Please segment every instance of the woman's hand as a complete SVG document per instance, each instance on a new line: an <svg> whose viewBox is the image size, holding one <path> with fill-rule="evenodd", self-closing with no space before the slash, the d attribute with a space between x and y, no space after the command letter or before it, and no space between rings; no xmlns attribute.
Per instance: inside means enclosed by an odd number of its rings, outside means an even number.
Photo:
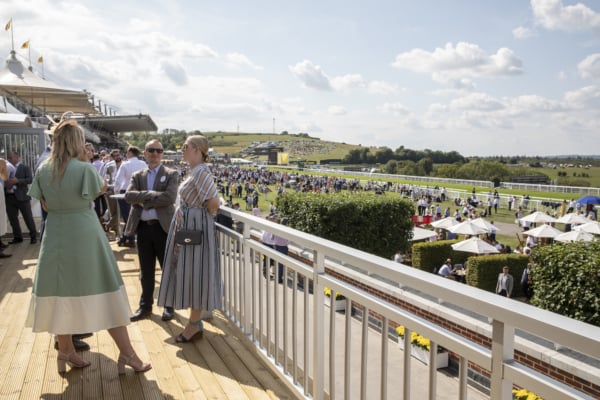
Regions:
<svg viewBox="0 0 600 400"><path fill-rule="evenodd" d="M41 198L43 199L40 199L40 203L42 208L45 212L48 212L48 208L47 207L45 198Z"/></svg>

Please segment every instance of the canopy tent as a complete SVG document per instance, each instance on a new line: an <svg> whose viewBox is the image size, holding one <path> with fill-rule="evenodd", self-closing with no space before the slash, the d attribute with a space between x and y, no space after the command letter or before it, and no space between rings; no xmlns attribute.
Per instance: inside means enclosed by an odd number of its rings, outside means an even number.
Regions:
<svg viewBox="0 0 600 400"><path fill-rule="evenodd" d="M414 241L423 240L438 236L436 232L418 227L413 227L413 235L411 239L409 240Z"/></svg>
<svg viewBox="0 0 600 400"><path fill-rule="evenodd" d="M41 115L52 113L62 113L69 110L76 113L89 114L94 114L98 113L94 106L89 100L88 93L84 91L66 89L61 87L54 83L41 78L25 67L16 57L14 49L6 61L6 67L0 71L0 94L13 102L19 103L29 110L35 110Z"/></svg>
<svg viewBox="0 0 600 400"><path fill-rule="evenodd" d="M590 221L589 220L584 216L580 214L574 213L568 213L557 219L556 222L566 224L584 224Z"/></svg>
<svg viewBox="0 0 600 400"><path fill-rule="evenodd" d="M587 241L593 240L593 235L584 231L580 230L573 230L568 232L562 233L553 238L555 241L564 242Z"/></svg>
<svg viewBox="0 0 600 400"><path fill-rule="evenodd" d="M158 129L156 125L149 115L137 114L138 115L115 116L106 116L102 115L92 116L76 116L74 117L81 126L88 127L96 130L100 130L108 132L154 132Z"/></svg>
<svg viewBox="0 0 600 400"><path fill-rule="evenodd" d="M522 222L541 223L556 222L555 218L545 213L538 211L536 211L524 217L520 218L521 223Z"/></svg>
<svg viewBox="0 0 600 400"><path fill-rule="evenodd" d="M600 203L600 197L591 195L587 195L587 196L582 197L575 201L578 203L586 205L588 204L599 205Z"/></svg>
<svg viewBox="0 0 600 400"><path fill-rule="evenodd" d="M597 235L600 235L600 224L596 221L590 221L582 225L579 225L573 228L573 230L581 230L585 232Z"/></svg>
<svg viewBox="0 0 600 400"><path fill-rule="evenodd" d="M31 119L28 115L24 114L16 113L0 113L0 127L32 127L33 125Z"/></svg>
<svg viewBox="0 0 600 400"><path fill-rule="evenodd" d="M472 223L481 227L488 230L488 232L492 232L492 230L496 231L500 231L500 229L486 220L480 217L478 218L474 219L473 218Z"/></svg>
<svg viewBox="0 0 600 400"><path fill-rule="evenodd" d="M467 220L449 228L448 230L453 233L458 234L473 235L477 235L490 232L489 230L478 225L469 220Z"/></svg>
<svg viewBox="0 0 600 400"><path fill-rule="evenodd" d="M531 236L537 238L553 238L557 236L563 232L547 224L543 224L535 228L524 232L523 231L523 235Z"/></svg>
<svg viewBox="0 0 600 400"><path fill-rule="evenodd" d="M492 254L499 253L499 250L495 247L481 239L476 237L473 237L468 239L451 245L453 250L478 254Z"/></svg>
<svg viewBox="0 0 600 400"><path fill-rule="evenodd" d="M431 223L432 226L436 228L444 229L448 229L453 226L457 225L460 223L454 217L450 216L439 220L433 221Z"/></svg>

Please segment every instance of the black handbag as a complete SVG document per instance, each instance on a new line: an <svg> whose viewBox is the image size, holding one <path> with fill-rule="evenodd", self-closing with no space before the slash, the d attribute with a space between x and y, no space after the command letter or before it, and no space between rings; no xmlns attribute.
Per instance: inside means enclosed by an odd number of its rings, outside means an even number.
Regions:
<svg viewBox="0 0 600 400"><path fill-rule="evenodd" d="M203 231L189 230L183 229L185 230L180 230L176 232L175 237L175 243L183 245L200 245L202 242Z"/></svg>

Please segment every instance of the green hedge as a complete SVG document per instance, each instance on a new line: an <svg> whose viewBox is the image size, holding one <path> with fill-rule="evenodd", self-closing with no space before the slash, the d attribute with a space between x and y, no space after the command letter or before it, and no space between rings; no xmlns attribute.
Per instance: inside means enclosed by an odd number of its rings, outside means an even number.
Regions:
<svg viewBox="0 0 600 400"><path fill-rule="evenodd" d="M411 202L401 199L397 196L377 195L371 192L350 193L346 192L330 194L306 193L295 193L287 192L277 197L276 204L279 213L289 218L289 225L296 229L389 259L398 251L405 251L409 246L409 240L412 234L412 216L414 212L414 206Z"/></svg>
<svg viewBox="0 0 600 400"><path fill-rule="evenodd" d="M412 248L412 266L421 270L428 272L432 272L442 266L446 259L451 258L453 264L468 264L466 279L468 285L476 287L491 292L495 292L498 274L502 272L503 266L507 265L510 269L510 273L514 279L513 297L519 297L523 295L520 281L522 273L526 266L529 260L527 257L519 254L505 254L478 256L465 252L453 251L451 245L460 241L458 240L446 240L431 242L415 243Z"/></svg>
<svg viewBox="0 0 600 400"><path fill-rule="evenodd" d="M527 256L519 254L494 254L496 255L476 256L471 256L468 260L468 266L466 278L467 284L491 292L495 292L498 276L501 273L504 266L509 266L509 273L513 276L514 282L512 297L520 297L524 296L520 282L523 271L530 260Z"/></svg>
<svg viewBox="0 0 600 400"><path fill-rule="evenodd" d="M532 304L568 317L586 322L600 327L600 241L596 240L592 242L581 242L557 244L535 248L532 256L535 263L532 276L534 285L534 296L532 300Z"/></svg>

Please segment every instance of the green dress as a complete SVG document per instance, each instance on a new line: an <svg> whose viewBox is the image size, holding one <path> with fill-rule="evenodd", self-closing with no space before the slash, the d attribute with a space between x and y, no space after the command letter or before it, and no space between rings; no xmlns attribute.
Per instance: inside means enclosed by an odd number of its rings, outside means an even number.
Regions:
<svg viewBox="0 0 600 400"><path fill-rule="evenodd" d="M28 194L37 199L45 199L48 211L33 287L28 322L34 332L47 332L55 334L70 334L96 331L129 324L131 311L124 285L114 255L93 208L93 201L104 184L92 164L70 159L59 186L53 178L50 163L43 164L37 171Z"/></svg>

